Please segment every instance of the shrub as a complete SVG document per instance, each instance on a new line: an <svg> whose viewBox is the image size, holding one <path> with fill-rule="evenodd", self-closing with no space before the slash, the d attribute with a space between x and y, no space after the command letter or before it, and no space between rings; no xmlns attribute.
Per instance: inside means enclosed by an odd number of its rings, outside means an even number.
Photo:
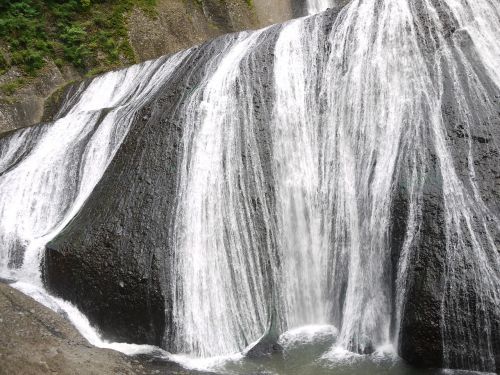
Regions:
<svg viewBox="0 0 500 375"><path fill-rule="evenodd" d="M25 74L34 75L43 66L47 58L53 59L57 65L71 64L83 72L88 70L101 71L120 65L123 61L131 63L135 62L135 57L128 40L126 25L126 15L134 6L138 6L152 14L156 0L0 0L0 41L9 48L13 64L24 70ZM0 72L6 69L6 63L0 59Z"/></svg>
<svg viewBox="0 0 500 375"><path fill-rule="evenodd" d="M21 78L20 78L13 81L0 85L0 91L6 95L10 96L14 94L17 90L24 82L25 81Z"/></svg>
<svg viewBox="0 0 500 375"><path fill-rule="evenodd" d="M32 49L28 48L28 49L21 50L12 54L12 62L17 65L21 65L27 73L31 75L35 74L37 70L38 70L44 66L44 57L42 52Z"/></svg>
<svg viewBox="0 0 500 375"><path fill-rule="evenodd" d="M3 54L0 51L0 75L6 72L9 66Z"/></svg>

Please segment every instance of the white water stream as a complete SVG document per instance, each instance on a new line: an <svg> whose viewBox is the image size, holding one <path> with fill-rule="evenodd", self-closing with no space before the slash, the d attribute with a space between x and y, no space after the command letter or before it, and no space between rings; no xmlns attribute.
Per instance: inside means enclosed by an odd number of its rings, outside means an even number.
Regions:
<svg viewBox="0 0 500 375"><path fill-rule="evenodd" d="M66 114L52 123L25 129L17 132L6 142L0 143L0 240L2 244L0 255L0 271L3 276L40 284L40 263L44 247L71 219L78 211L102 176L118 147L126 135L136 113L143 103L161 87L161 83L172 73L188 52L183 52L173 57L166 62L162 59L151 61L122 70L109 73L94 79L86 86L82 84L80 90L62 106L71 105Z"/></svg>
<svg viewBox="0 0 500 375"><path fill-rule="evenodd" d="M169 58L150 61L95 78L88 85L84 83L64 103L61 110L64 114L54 122L21 130L12 135L7 142L0 141L0 240L2 247L0 254L0 277L18 281L12 285L55 311L65 311L74 325L91 344L121 351L128 354L134 354L148 350L148 347L108 342L102 339L83 314L70 303L48 295L41 283L40 264L46 244L73 218L99 181L127 133L136 113L147 100L157 92L190 51L186 51Z"/></svg>
<svg viewBox="0 0 500 375"><path fill-rule="evenodd" d="M307 11L309 15L318 13L323 11L330 7L334 6L336 2L336 0L307 0Z"/></svg>
<svg viewBox="0 0 500 375"><path fill-rule="evenodd" d="M452 319L443 331L445 349L458 337L454 326L460 326L460 317L451 307L462 298L452 291L461 289L459 267L469 267L474 275L472 288L485 298L483 309L490 309L487 300L500 309L500 258L493 239L499 228L499 220L485 206L474 179L474 156L471 148L466 181L459 177L448 141L444 109L445 83L450 81L459 123L475 126L468 113L496 113L489 89L499 91L499 4L492 1L450 1L352 0L342 12L328 36L323 35L321 16L289 22L281 31L275 48L274 101L270 123L276 218L266 200L261 163L252 164L251 182L240 153L247 146L252 157L260 155L254 137L251 71L252 52L266 32L242 36L226 54L217 71L209 74L207 82L193 102L201 104L198 112L189 104L190 117L185 149L193 150L181 176L180 235L176 254L180 254L182 292L178 294L179 346L202 356L235 352L259 337L271 312L264 308L274 304L283 327L330 322L339 326L338 346L360 353L398 341L391 329L391 315L399 316L400 301L393 312L390 230L392 201L397 176L402 170L408 178L409 221L398 272L397 302L404 299L408 253L419 227L418 219L432 154L437 157L437 167L443 180L446 231L447 291L443 313ZM482 365L486 370L495 366L490 344L494 328L485 316L460 339L481 336ZM255 245L258 233L255 221L248 220L255 200L261 209L266 236L264 249ZM468 58L470 53L483 68L493 88L482 86L482 78ZM261 257L280 273L270 275L258 266ZM269 284L280 286L271 297L264 292ZM490 98L482 102L469 97ZM473 49L466 49L468 36ZM491 117L483 126L492 126ZM269 246L277 246L277 256ZM325 36L329 45L325 54Z"/></svg>

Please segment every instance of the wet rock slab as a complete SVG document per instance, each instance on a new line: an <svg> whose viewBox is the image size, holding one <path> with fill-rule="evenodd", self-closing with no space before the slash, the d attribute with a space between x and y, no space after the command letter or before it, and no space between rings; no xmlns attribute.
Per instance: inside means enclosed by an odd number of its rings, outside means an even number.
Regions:
<svg viewBox="0 0 500 375"><path fill-rule="evenodd" d="M85 375L104 375L119 374L123 375L142 374L193 374L193 371L183 369L177 364L152 359L145 356L139 357L128 357L118 352L107 349L101 349L91 346L77 331L72 325L61 316L18 291L5 284L0 282L0 375L22 374L27 375L53 374L66 375L80 374Z"/></svg>

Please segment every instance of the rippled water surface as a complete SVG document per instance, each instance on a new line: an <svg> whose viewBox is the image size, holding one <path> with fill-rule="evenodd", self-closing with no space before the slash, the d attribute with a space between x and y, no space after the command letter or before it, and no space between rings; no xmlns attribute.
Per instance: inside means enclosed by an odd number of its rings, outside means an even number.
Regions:
<svg viewBox="0 0 500 375"><path fill-rule="evenodd" d="M173 360L190 369L218 374L226 374L245 375L249 374L290 375L445 375L460 375L487 374L477 372L435 369L418 369L410 366L397 356L392 346L388 345L380 348L370 355L360 355L345 350L335 345L338 333L335 327L326 325L300 327L289 331L280 336L279 343L283 349L282 353L256 359L252 358L245 358L241 353L230 356L206 358L192 358L181 356L168 356L168 360Z"/></svg>

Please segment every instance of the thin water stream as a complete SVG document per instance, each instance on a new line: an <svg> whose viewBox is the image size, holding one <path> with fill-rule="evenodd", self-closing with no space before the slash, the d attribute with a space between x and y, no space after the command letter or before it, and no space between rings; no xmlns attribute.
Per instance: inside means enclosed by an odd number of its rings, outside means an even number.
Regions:
<svg viewBox="0 0 500 375"><path fill-rule="evenodd" d="M308 14L315 14L323 11L330 7L331 7L336 4L337 0L307 0L307 10Z"/></svg>

